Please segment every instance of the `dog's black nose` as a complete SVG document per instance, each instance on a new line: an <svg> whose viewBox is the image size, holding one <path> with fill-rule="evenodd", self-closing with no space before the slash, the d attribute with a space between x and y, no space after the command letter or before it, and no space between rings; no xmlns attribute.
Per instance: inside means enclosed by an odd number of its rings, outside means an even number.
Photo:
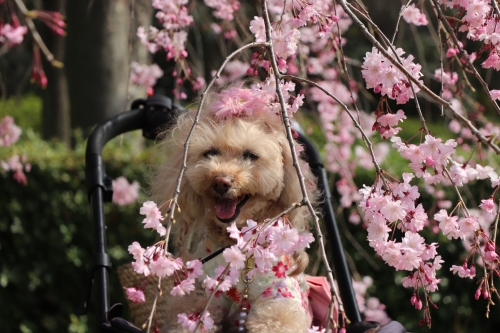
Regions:
<svg viewBox="0 0 500 333"><path fill-rule="evenodd" d="M217 176L213 178L212 182L212 186L214 190L218 193L222 195L226 194L231 187L232 185L232 179L226 176Z"/></svg>

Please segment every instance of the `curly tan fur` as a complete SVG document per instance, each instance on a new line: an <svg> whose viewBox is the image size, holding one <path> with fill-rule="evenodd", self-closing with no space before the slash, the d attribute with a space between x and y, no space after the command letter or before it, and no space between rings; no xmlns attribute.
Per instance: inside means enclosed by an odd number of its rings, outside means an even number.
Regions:
<svg viewBox="0 0 500 333"><path fill-rule="evenodd" d="M221 222L215 212L217 194L212 183L214 177L226 177L231 180L231 185L225 197L229 199L248 197L234 221L239 228L246 225L247 218L260 222L275 216L303 199L296 171L293 165L292 157L281 119L276 114L264 113L255 116L217 120L207 115L202 116L193 133L189 146L185 174L182 180L178 202L181 212L175 214L174 236L184 261L193 259L186 241L192 233L202 233L207 235L208 241L221 247L234 244L226 230L229 224ZM185 141L193 122L192 116L188 114L181 117L172 131L167 135L162 143L164 159L154 174L151 189L152 199L159 204L163 203L172 198L182 162ZM285 302L272 302L267 304L255 304L250 312L247 327L251 333L278 332L305 332L307 320L303 309L290 308ZM176 315L186 309L198 310L204 296L197 293L181 300L173 300L171 325L167 332L182 332L182 328L176 327ZM299 230L306 230L309 212L305 206L291 212L287 217L293 226ZM308 263L308 258L306 252L300 251L293 256L294 264L292 275L302 274ZM306 164L301 159L302 169L308 189L309 198L314 201L316 196L313 177ZM235 323L218 313L214 318L216 325L214 331L229 332ZM163 205L163 213L167 210L169 206ZM248 158L251 153L259 158Z"/></svg>

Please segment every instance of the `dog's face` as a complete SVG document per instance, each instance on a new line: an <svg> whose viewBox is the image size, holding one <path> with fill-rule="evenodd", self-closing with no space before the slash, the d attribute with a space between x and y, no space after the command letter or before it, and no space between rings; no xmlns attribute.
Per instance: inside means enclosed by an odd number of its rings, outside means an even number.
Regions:
<svg viewBox="0 0 500 333"><path fill-rule="evenodd" d="M245 118L238 118L212 122L203 122L195 129L188 152L186 179L192 189L202 200L206 214L205 218L213 221L220 225L226 225L234 221L240 226L246 224L246 220L251 218L255 220L274 217L268 214L278 213L284 207L279 207L278 201L285 187L285 159L283 155L283 144L284 134L277 132L263 122L255 121Z"/></svg>

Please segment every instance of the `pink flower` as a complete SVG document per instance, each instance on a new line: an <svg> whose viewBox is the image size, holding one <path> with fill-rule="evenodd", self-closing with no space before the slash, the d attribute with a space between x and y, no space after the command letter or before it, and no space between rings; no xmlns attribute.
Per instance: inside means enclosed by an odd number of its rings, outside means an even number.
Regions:
<svg viewBox="0 0 500 333"><path fill-rule="evenodd" d="M494 209L495 209L495 205L491 196L489 199L482 199L480 204L479 207L491 214L495 214Z"/></svg>
<svg viewBox="0 0 500 333"><path fill-rule="evenodd" d="M209 331L213 328L214 322L212 318L211 319L210 314L207 310L201 320L202 321L202 325L204 330Z"/></svg>
<svg viewBox="0 0 500 333"><path fill-rule="evenodd" d="M185 295L186 294L188 294L195 289L194 285L195 281L194 279L189 278L184 280L179 284L177 285L171 290L171 295L173 296L177 296L181 297Z"/></svg>
<svg viewBox="0 0 500 333"><path fill-rule="evenodd" d="M130 79L132 84L146 87L148 89L152 89L156 82L159 77L163 76L163 72L158 65L154 64L150 65L142 65L136 62L132 62L131 66L131 70Z"/></svg>
<svg viewBox="0 0 500 333"><path fill-rule="evenodd" d="M188 271L188 278L193 279L195 279L199 277L203 272L203 267L201 261L197 259L194 260L186 262L186 267Z"/></svg>
<svg viewBox="0 0 500 333"><path fill-rule="evenodd" d="M197 77L195 81L192 86L192 90L195 91L199 90L205 87L206 83L204 78L202 77Z"/></svg>
<svg viewBox="0 0 500 333"><path fill-rule="evenodd" d="M5 116L0 122L0 146L9 146L13 144L18 140L20 135L22 131L21 128L14 124L14 119L10 116Z"/></svg>
<svg viewBox="0 0 500 333"><path fill-rule="evenodd" d="M500 90L490 90L490 95L493 100L499 100L500 98Z"/></svg>
<svg viewBox="0 0 500 333"><path fill-rule="evenodd" d="M242 237L242 233L237 227L235 222L233 222L230 226L226 228L229 233L229 237L235 239L237 242L236 246L242 246L244 243L244 241Z"/></svg>
<svg viewBox="0 0 500 333"><path fill-rule="evenodd" d="M467 234L471 234L479 229L479 223L476 217L467 217L463 218L458 221L458 225L460 230L461 236L461 238L466 238Z"/></svg>
<svg viewBox="0 0 500 333"><path fill-rule="evenodd" d="M287 225L273 228L272 232L269 237L269 240L273 243L269 246L276 251L273 252L278 253L289 254L295 251L299 241L299 235L297 229L291 227Z"/></svg>
<svg viewBox="0 0 500 333"><path fill-rule="evenodd" d="M20 44L22 43L24 36L27 32L29 27L25 26L16 26L18 27L13 26L8 23L0 27L0 44L2 44L7 43L11 45Z"/></svg>
<svg viewBox="0 0 500 333"><path fill-rule="evenodd" d="M250 23L250 30L255 36L255 41L258 42L264 42L266 41L265 28L264 21L262 17L255 16L253 20Z"/></svg>
<svg viewBox="0 0 500 333"><path fill-rule="evenodd" d="M407 23L413 24L417 26L426 25L428 24L427 18L426 18L425 14L421 13L420 9L416 8L415 4L411 4L411 5L407 7L402 11L402 15L404 19Z"/></svg>
<svg viewBox="0 0 500 333"><path fill-rule="evenodd" d="M281 278L286 277L286 272L288 269L288 265L284 265L282 261L280 261L276 264L278 265L273 266L272 271L275 272L275 275L277 278Z"/></svg>
<svg viewBox="0 0 500 333"><path fill-rule="evenodd" d="M142 258L138 258L135 262L132 262L132 266L135 272L139 274L143 274L145 276L149 276L151 272L150 268L149 267Z"/></svg>
<svg viewBox="0 0 500 333"><path fill-rule="evenodd" d="M146 299L143 291L141 290L136 289L135 287L130 287L132 288L125 288L126 292L126 297L130 300L135 303L142 303L146 301Z"/></svg>
<svg viewBox="0 0 500 333"><path fill-rule="evenodd" d="M492 50L494 51L491 51L489 57L481 64L483 68L493 68L496 70L500 70L500 58L496 50Z"/></svg>
<svg viewBox="0 0 500 333"><path fill-rule="evenodd" d="M386 204L380 211L389 222L394 222L398 220L402 220L406 216L406 212L405 210L406 206L402 204L401 200L394 201L392 200L388 200Z"/></svg>
<svg viewBox="0 0 500 333"><path fill-rule="evenodd" d="M129 183L125 177L119 177L113 181L113 193L112 202L113 202L119 205L128 205L134 202L137 198L139 194L139 183L135 181L133 183Z"/></svg>
<svg viewBox="0 0 500 333"><path fill-rule="evenodd" d="M251 115L269 111L268 105L272 96L269 94L263 91L249 89L245 89L233 87L225 90L220 93L216 101L211 105L210 110L217 119L223 119L231 117L251 116Z"/></svg>
<svg viewBox="0 0 500 333"><path fill-rule="evenodd" d="M226 262L229 263L230 267L237 270L240 269L244 268L244 262L246 258L246 257L235 244L232 247L228 248L223 251L223 256Z"/></svg>
<svg viewBox="0 0 500 333"><path fill-rule="evenodd" d="M133 255L134 259L137 260L142 259L145 251L145 249L143 249L137 241L134 241L128 248L128 252Z"/></svg>
<svg viewBox="0 0 500 333"><path fill-rule="evenodd" d="M464 264L462 266L452 265L450 269L453 273L458 275L460 277L464 278L468 278L473 279L471 278L475 277L475 266L472 266L471 269L468 269L467 264L465 261Z"/></svg>
<svg viewBox="0 0 500 333"><path fill-rule="evenodd" d="M144 228L151 228L157 230L160 235L162 236L166 234L166 228L160 223L164 218L158 208L156 204L152 201L146 201L140 209L140 214L146 216L143 221L144 225Z"/></svg>
<svg viewBox="0 0 500 333"><path fill-rule="evenodd" d="M176 270L180 270L182 267L182 260L179 258L173 261L171 258L161 255L159 258L151 262L149 266L152 273L162 278L167 276L171 276Z"/></svg>
<svg viewBox="0 0 500 333"><path fill-rule="evenodd" d="M382 126L387 126L391 127L397 125L399 121L403 122L402 121L407 118L404 113L404 111L400 109L401 110L398 110L396 114L388 113L384 115L379 117L377 120Z"/></svg>
<svg viewBox="0 0 500 333"><path fill-rule="evenodd" d="M196 327L199 317L199 313L196 317L194 314L186 315L185 313L181 313L177 315L178 319L178 321L176 321L191 332L193 332Z"/></svg>
<svg viewBox="0 0 500 333"><path fill-rule="evenodd" d="M446 210L442 208L439 212L434 215L434 219L439 222L439 227L443 232L444 235L448 236L448 239L455 238L455 239L459 237L460 236L459 232L458 223L458 216L449 216Z"/></svg>

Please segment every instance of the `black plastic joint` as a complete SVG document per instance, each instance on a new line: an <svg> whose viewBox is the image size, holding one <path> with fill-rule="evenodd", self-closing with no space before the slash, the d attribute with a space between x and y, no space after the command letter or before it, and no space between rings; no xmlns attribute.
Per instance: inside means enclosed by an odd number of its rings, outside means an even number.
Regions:
<svg viewBox="0 0 500 333"><path fill-rule="evenodd" d="M106 267L104 268L110 269L112 265L109 255L106 253L96 253L98 254L94 254L93 261L93 271L97 268L102 267Z"/></svg>

